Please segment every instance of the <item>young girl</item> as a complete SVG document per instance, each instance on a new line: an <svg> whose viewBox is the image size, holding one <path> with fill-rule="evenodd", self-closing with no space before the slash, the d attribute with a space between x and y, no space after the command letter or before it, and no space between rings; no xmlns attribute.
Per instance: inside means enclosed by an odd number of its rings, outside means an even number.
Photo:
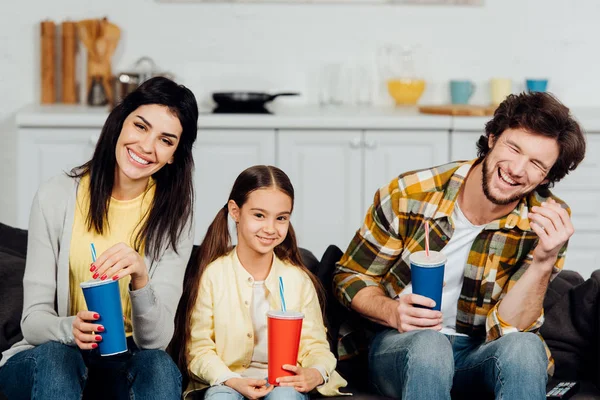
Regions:
<svg viewBox="0 0 600 400"><path fill-rule="evenodd" d="M86 397L164 399L176 399L181 397L181 378L176 366L164 350L172 338L175 312L181 294L184 272L193 244L192 210L193 204L193 170L192 145L196 138L198 112L196 100L190 90L165 78L154 78L145 82L112 110L103 128L92 159L67 175L60 175L41 185L33 202L30 218L27 257L24 281L24 306L21 324L24 339L5 352L0 363L0 389L10 398L80 399L85 389ZM95 322L100 316L93 310L87 310L79 283L93 278L119 280L129 352L121 356L100 357L97 348L105 327ZM99 258L91 264L90 243L94 243Z"/></svg>
<svg viewBox="0 0 600 400"><path fill-rule="evenodd" d="M324 395L338 395L338 389L347 383L335 371L336 359L329 349L316 287L322 289L315 277L303 266L290 220L293 204L294 192L289 178L278 168L261 165L246 169L236 179L227 203L218 213L208 230L199 250L198 268L190 268L186 273L185 286L176 321L177 329L172 348L180 349L178 361L181 370L188 374L189 382L185 396L197 390L209 387L205 394L205 400L255 398L266 397L270 399L308 399L308 393L315 388ZM294 376L278 378L278 386L268 386L267 381L267 311L280 308L279 277L284 280L287 309L304 313L297 365L287 365L282 368L294 372ZM237 231L237 246L232 249L228 226L228 214L235 220Z"/></svg>

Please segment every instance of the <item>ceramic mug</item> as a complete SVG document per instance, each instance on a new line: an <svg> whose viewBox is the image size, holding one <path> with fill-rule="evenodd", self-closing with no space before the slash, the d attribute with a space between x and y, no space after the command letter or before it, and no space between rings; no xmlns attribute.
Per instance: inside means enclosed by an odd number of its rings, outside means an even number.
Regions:
<svg viewBox="0 0 600 400"><path fill-rule="evenodd" d="M451 100L452 104L468 104L469 100L474 92L475 87L474 83L468 80L451 80L450 83L450 88Z"/></svg>
<svg viewBox="0 0 600 400"><path fill-rule="evenodd" d="M526 81L526 85L529 92L546 92L548 83L548 79L527 79Z"/></svg>
<svg viewBox="0 0 600 400"><path fill-rule="evenodd" d="M512 93L512 83L511 79L505 78L492 78L490 81L490 86L491 104L495 105L499 104L506 99L506 97Z"/></svg>

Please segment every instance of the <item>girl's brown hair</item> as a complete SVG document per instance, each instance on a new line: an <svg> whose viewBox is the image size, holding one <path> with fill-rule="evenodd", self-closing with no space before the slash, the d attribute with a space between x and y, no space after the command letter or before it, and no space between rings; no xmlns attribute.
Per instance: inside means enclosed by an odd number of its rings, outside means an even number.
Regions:
<svg viewBox="0 0 600 400"><path fill-rule="evenodd" d="M229 253L233 248L228 226L228 208L226 203L224 207L220 209L207 231L203 241L199 248L196 262L188 265L185 273L183 294L179 303L175 319L175 333L169 349L183 376L183 387L185 388L189 379L187 345L190 339L191 329L191 317L198 295L201 277L207 266L219 258ZM275 188L285 193L291 198L293 208L294 198L294 190L288 176L281 170L275 166L257 165L245 170L239 175L233 185L228 201L233 200L239 208L243 206L252 192L259 189L270 188ZM275 255L281 260L297 266L309 276L317 292L322 311L325 305L325 297L324 290L320 282L307 268L303 263L297 243L293 227L290 222L287 235L282 243L274 248Z"/></svg>

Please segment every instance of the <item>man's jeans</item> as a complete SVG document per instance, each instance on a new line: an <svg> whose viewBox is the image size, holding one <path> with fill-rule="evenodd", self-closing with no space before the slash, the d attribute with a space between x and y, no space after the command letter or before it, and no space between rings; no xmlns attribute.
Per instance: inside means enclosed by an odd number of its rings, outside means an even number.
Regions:
<svg viewBox="0 0 600 400"><path fill-rule="evenodd" d="M393 329L387 329L374 336L369 352L369 368L370 382L379 393L390 397L406 399L450 399L451 390L469 394L480 393L494 393L496 399L545 399L545 389L547 381L547 356L542 342L538 336L532 333L520 332L507 334L492 342L485 344L484 340L463 336L448 336L433 330L423 330L401 333Z"/></svg>
<svg viewBox="0 0 600 400"><path fill-rule="evenodd" d="M54 342L50 342L16 354L0 369L0 390L10 399L80 399L85 389L85 399L181 399L181 374L167 353L161 350L139 350L129 338L129 351L120 355L105 357L100 357L97 351L81 351L77 348Z"/></svg>

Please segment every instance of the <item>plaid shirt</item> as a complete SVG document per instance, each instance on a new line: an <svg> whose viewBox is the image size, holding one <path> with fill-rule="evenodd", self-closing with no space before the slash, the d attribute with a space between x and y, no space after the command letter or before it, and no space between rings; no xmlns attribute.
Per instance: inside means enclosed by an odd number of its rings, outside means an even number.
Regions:
<svg viewBox="0 0 600 400"><path fill-rule="evenodd" d="M360 229L355 235L342 259L338 262L334 278L336 296L349 308L353 297L363 288L369 286L378 286L392 298L397 297L411 280L409 258L410 254L424 249L425 241L424 221L430 221L430 249L440 251L447 245L454 231L451 215L461 187L470 169L477 160L466 162L456 162L423 170L407 172L379 189ZM487 342L519 329L500 320L498 309L501 300L531 264L538 237L531 229L527 214L530 207L539 205L547 199L535 191L523 199L508 215L488 223L474 241L465 266L463 283L458 303L456 332L486 338ZM559 273L563 266L567 245L565 244L559 253L551 279ZM525 330L536 333L544 322L543 309L538 319ZM552 375L554 365L549 349L544 343L549 360L548 371ZM570 211L564 202L553 196L557 202Z"/></svg>

